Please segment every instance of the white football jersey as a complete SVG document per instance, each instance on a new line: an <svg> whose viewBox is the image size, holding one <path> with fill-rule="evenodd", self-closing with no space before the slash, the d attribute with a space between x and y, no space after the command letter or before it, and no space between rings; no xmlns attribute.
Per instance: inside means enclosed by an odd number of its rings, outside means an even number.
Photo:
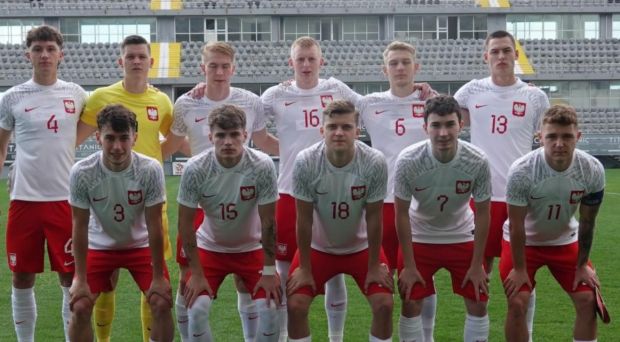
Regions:
<svg viewBox="0 0 620 342"><path fill-rule="evenodd" d="M450 244L470 241L474 240L474 216L469 204L471 196L477 203L491 199L491 175L488 161L484 153L473 145L461 140L458 141L458 149L454 159L447 163L441 163L433 156L430 141L426 140L409 147L402 151L396 162L395 183L395 196L404 200L411 200L411 205L409 211L413 242L440 244Z"/></svg>
<svg viewBox="0 0 620 342"><path fill-rule="evenodd" d="M295 158L302 150L322 140L319 129L322 124L323 109L331 102L335 100L349 100L355 104L361 97L342 82L332 77L326 80L320 79L318 85L312 89L302 89L297 87L295 83L289 84L281 84L271 87L261 96L266 115L273 117L276 126L280 149L278 188L280 193L291 194L293 189L292 176Z"/></svg>
<svg viewBox="0 0 620 342"><path fill-rule="evenodd" d="M163 168L157 160L132 151L130 166L125 170L118 172L111 171L103 165L101 150L75 164L71 170L70 181L70 205L84 209L90 209L89 234L89 248L100 250L116 250L148 247L149 243L147 227L145 217L145 207L150 207L165 202L166 198Z"/></svg>
<svg viewBox="0 0 620 342"><path fill-rule="evenodd" d="M67 200L69 196L69 172L74 162L77 124L88 94L79 85L61 80L50 86L42 86L30 80L8 90L0 101L0 128L10 131L14 131L16 147L15 174L14 183L10 196L11 200L38 201L56 201Z"/></svg>
<svg viewBox="0 0 620 342"><path fill-rule="evenodd" d="M339 168L333 166L326 157L325 145L322 141L302 151L295 160L293 175L293 196L297 199L314 203L311 247L317 250L332 254L351 254L362 250L368 247L367 228L365 217L365 208L367 203L372 203L383 200L386 194L387 174L387 166L383 155L378 151L369 147L362 142L355 140L355 154L353 160L346 166Z"/></svg>
<svg viewBox="0 0 620 342"><path fill-rule="evenodd" d="M527 212L525 220L526 245L535 246L546 246L563 245L575 242L578 238L577 234L579 224L574 215L583 197L603 190L605 185L605 175L603 165L595 158L580 150L575 150L572 163L568 169L562 172L555 171L546 162L543 148L538 148L519 159L511 166L508 176L507 201L508 205L527 206ZM504 239L510 241L509 226L509 221L504 222Z"/></svg>
<svg viewBox="0 0 620 342"><path fill-rule="evenodd" d="M423 128L424 120L424 108L425 102L420 99L418 91L406 97L397 97L389 91L374 93L366 96L359 102L358 107L364 125L370 137L373 146L384 154L388 167L388 192L385 202L393 203L394 175L396 159L399 153L406 147L426 139L427 135Z"/></svg>
<svg viewBox="0 0 620 342"><path fill-rule="evenodd" d="M258 211L258 205L263 205L275 202L278 198L277 185L277 179L275 165L269 156L259 151L244 146L243 157L237 165L231 168L226 168L220 165L212 148L191 158L187 163L179 185L178 203L191 208L203 208L205 219L197 232L197 242L199 247L211 251L227 253L238 253L261 249L261 223Z"/></svg>
<svg viewBox="0 0 620 342"><path fill-rule="evenodd" d="M205 96L200 99L194 99L187 93L178 98L174 106L174 117L171 129L172 133L178 136L188 136L192 155L195 155L204 151L213 145L209 139L210 128L208 122L208 115L213 109L225 104L235 105L241 108L246 114L246 129L250 137L253 132L259 131L265 128L265 122L263 106L258 96L246 90L239 88L231 87L229 96L225 99L220 101L214 101L210 100ZM245 144L249 143L249 138Z"/></svg>
<svg viewBox="0 0 620 342"><path fill-rule="evenodd" d="M471 131L471 143L482 149L488 157L491 167L493 186L493 193L492 200L504 202L506 197L506 179L510 166L514 161L532 150L533 139L535 134L539 129L544 111L550 106L549 101L545 93L537 87L531 86L518 79L514 85L502 87L494 84L490 77L483 79L470 81L458 90L454 97L459 102L460 106L469 110Z"/></svg>

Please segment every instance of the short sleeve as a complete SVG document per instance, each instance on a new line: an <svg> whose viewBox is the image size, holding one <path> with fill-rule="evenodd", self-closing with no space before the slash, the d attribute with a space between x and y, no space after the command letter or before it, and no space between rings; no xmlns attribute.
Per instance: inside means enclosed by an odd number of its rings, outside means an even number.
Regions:
<svg viewBox="0 0 620 342"><path fill-rule="evenodd" d="M9 95L4 94L0 101L0 128L9 131L13 131L15 124L15 120L9 100Z"/></svg>
<svg viewBox="0 0 620 342"><path fill-rule="evenodd" d="M455 100L458 102L461 108L467 109L469 104L469 98L470 96L469 91L470 85L472 81L468 82L470 83L467 83L460 88L454 95Z"/></svg>
<svg viewBox="0 0 620 342"><path fill-rule="evenodd" d="M278 198L277 179L275 165L270 158L262 161L261 164L261 168L259 176L257 180L258 200L258 205L263 205L275 202Z"/></svg>
<svg viewBox="0 0 620 342"><path fill-rule="evenodd" d="M409 171L410 167L409 166L408 160L402 152L398 157L395 164L394 188L393 191L395 196L403 200L407 201L411 201L413 194L413 190L412 186L413 182L411 182L413 173Z"/></svg>
<svg viewBox="0 0 620 342"><path fill-rule="evenodd" d="M149 175L145 178L146 182L145 187L145 206L149 207L165 202L166 199L165 184L163 169L159 163L155 161L151 161L149 167Z"/></svg>
<svg viewBox="0 0 620 342"><path fill-rule="evenodd" d="M196 167L197 163L188 162L181 177L178 193L177 202L187 207L193 208L197 208L200 198L201 181L200 172L200 168Z"/></svg>
<svg viewBox="0 0 620 342"><path fill-rule="evenodd" d="M106 88L100 88L95 90L87 100L82 114L80 120L86 124L92 127L97 127L96 118L98 113L106 104L102 95L101 90Z"/></svg>
<svg viewBox="0 0 620 342"><path fill-rule="evenodd" d="M589 193L596 193L604 190L605 186L605 173L604 168L600 161L594 158L590 158L590 162L591 172L589 173L590 177L588 187Z"/></svg>
<svg viewBox="0 0 620 342"><path fill-rule="evenodd" d="M370 164L367 169L371 177L371 181L369 191L367 202L371 203L379 201L384 200L387 194L387 164L382 154L377 153L373 158Z"/></svg>
<svg viewBox="0 0 620 342"><path fill-rule="evenodd" d="M187 134L188 128L184 120L188 110L186 105L187 101L186 95L183 95L178 99L174 105L173 112L173 119L170 131L177 136L186 136Z"/></svg>
<svg viewBox="0 0 620 342"><path fill-rule="evenodd" d="M80 172L79 164L75 164L72 168L69 176L70 182L69 186L70 188L70 194L69 203L73 206L83 209L90 209L90 203L87 185L82 176L82 172Z"/></svg>
<svg viewBox="0 0 620 342"><path fill-rule="evenodd" d="M531 190L532 182L531 178L524 167L521 166L517 160L510 169L508 174L506 194L506 202L511 205L520 206L527 206L528 202L528 196Z"/></svg>
<svg viewBox="0 0 620 342"><path fill-rule="evenodd" d="M253 109L256 115L255 118L252 129L252 132L255 132L260 131L266 128L266 118L265 113L264 106L260 98L256 97L252 102L253 104Z"/></svg>
<svg viewBox="0 0 620 342"><path fill-rule="evenodd" d="M492 190L491 173L489 164L488 160L485 158L481 160L481 164L475 179L475 184L472 192L472 196L475 202L481 202L490 199L492 194Z"/></svg>
<svg viewBox="0 0 620 342"><path fill-rule="evenodd" d="M163 108L162 115L161 124L159 130L162 135L167 136L170 131L172 125L173 119L173 108L172 104L170 100L166 94L160 91L160 108Z"/></svg>
<svg viewBox="0 0 620 342"><path fill-rule="evenodd" d="M303 200L309 202L313 202L313 198L311 189L309 185L313 182L311 177L312 171L312 164L308 162L308 158L306 158L306 153L301 153L296 157L294 165L292 183L293 181L293 195L295 198Z"/></svg>

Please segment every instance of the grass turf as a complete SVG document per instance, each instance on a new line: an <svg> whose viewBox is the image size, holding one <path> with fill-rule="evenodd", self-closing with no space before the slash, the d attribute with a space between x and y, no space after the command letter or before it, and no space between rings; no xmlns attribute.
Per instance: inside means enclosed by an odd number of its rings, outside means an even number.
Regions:
<svg viewBox="0 0 620 342"><path fill-rule="evenodd" d="M606 302L612 316L612 323L608 325L599 324L599 341L612 341L617 340L620 329L618 310L620 303L620 277L617 272L620 267L620 237L613 227L618 228L618 214L614 211L620 208L620 169L607 170L606 196L598 217L594 244L591 257L602 282ZM545 268L537 274L537 302L534 332L534 339L538 341L567 341L571 339L574 314L570 300ZM62 341L63 335L60 314L61 294L56 275L47 271L37 277L35 288L38 310L36 341ZM461 298L453 294L448 273L442 270L436 274L438 297L438 308L435 331L435 341L462 341L464 306ZM112 341L140 341L141 336L138 289L127 272L122 271L117 291L116 314L112 331ZM210 320L215 341L243 341L236 305L236 296L229 276L220 290L211 312ZM367 341L370 322L369 308L352 279L347 278L349 304L345 332L345 341ZM11 275L5 260L0 267L0 341L16 341L11 313ZM491 321L490 341L503 341L503 321L505 317L506 304L499 279L496 262L491 281L491 298L489 304L489 313ZM314 341L327 341L327 326L321 296L313 303L310 320ZM176 240L176 194L180 177L167 177L168 214L171 225L171 242ZM5 234L8 197L4 185L0 185L0 233ZM398 340L397 327L400 307L399 299L395 297L394 324L394 340ZM176 263L168 261L174 291L176 291L178 276ZM6 259L5 243L0 245L0 255Z"/></svg>

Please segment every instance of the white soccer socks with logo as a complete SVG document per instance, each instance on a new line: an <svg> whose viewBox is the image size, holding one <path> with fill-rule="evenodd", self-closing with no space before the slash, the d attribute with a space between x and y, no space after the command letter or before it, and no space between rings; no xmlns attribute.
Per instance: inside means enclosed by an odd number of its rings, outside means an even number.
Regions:
<svg viewBox="0 0 620 342"><path fill-rule="evenodd" d="M69 291L70 287L61 286L61 288L63 295L61 312L63 321L63 326L65 337L66 342L70 342L69 335L69 324L71 319L70 300L70 295Z"/></svg>
<svg viewBox="0 0 620 342"><path fill-rule="evenodd" d="M423 303L421 315L422 323L424 338L424 342L434 342L434 336L433 338L435 320L436 312L437 296L438 295L434 294L423 299Z"/></svg>
<svg viewBox="0 0 620 342"><path fill-rule="evenodd" d="M346 286L344 278L344 274L338 274L327 282L325 288L325 300L324 304L328 320L328 334L330 342L342 342L347 309L347 297Z"/></svg>
<svg viewBox="0 0 620 342"><path fill-rule="evenodd" d="M266 298L256 299L255 302L256 308L258 312L258 329L256 333L256 342L277 342L279 339L278 311L275 303L273 301L268 307Z"/></svg>
<svg viewBox="0 0 620 342"><path fill-rule="evenodd" d="M278 319L280 327L280 333L279 342L286 342L288 337L287 301L286 292L286 284L290 267L290 262L278 260L276 260L276 265L277 271L280 277L281 283L281 291L282 295L281 300L281 305L277 308L278 315Z"/></svg>
<svg viewBox="0 0 620 342"><path fill-rule="evenodd" d="M186 342L189 341L189 337L188 328L189 323L188 310L187 310L184 298L179 287L176 294L175 303L177 322L179 333L181 337L182 342Z"/></svg>
<svg viewBox="0 0 620 342"><path fill-rule="evenodd" d="M399 341L406 342L424 342L424 337L423 333L422 320L421 316L410 317L406 317L401 314L399 322Z"/></svg>
<svg viewBox="0 0 620 342"><path fill-rule="evenodd" d="M213 341L209 324L209 316L212 299L206 295L200 295L195 301L192 306L188 311L189 321L189 330L188 328L189 341L193 342L208 341Z"/></svg>
<svg viewBox="0 0 620 342"><path fill-rule="evenodd" d="M256 335L258 327L258 319L259 317L256 305L249 293L243 293L237 291L237 300L238 298L237 306L239 314L241 321L244 339L247 342L252 342L256 339Z"/></svg>
<svg viewBox="0 0 620 342"><path fill-rule="evenodd" d="M534 289L531 293L528 305L526 316L527 329L529 334L529 342L532 342L533 329L536 300L536 290Z"/></svg>
<svg viewBox="0 0 620 342"><path fill-rule="evenodd" d="M12 286L12 307L15 331L19 341L28 342L34 342L34 332L37 316L37 310L34 292L34 288L22 289L18 289Z"/></svg>
<svg viewBox="0 0 620 342"><path fill-rule="evenodd" d="M467 313L466 316L464 331L464 342L481 342L488 341L489 329L489 319L488 315L481 317L473 316Z"/></svg>

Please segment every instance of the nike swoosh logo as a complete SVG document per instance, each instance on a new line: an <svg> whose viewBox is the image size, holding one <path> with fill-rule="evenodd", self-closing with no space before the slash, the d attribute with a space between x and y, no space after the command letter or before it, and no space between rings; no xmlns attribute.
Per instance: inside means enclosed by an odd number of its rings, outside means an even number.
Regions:
<svg viewBox="0 0 620 342"><path fill-rule="evenodd" d="M17 325L21 324L25 322L25 320L21 320L23 321L15 321L16 326Z"/></svg>
<svg viewBox="0 0 620 342"><path fill-rule="evenodd" d="M178 323L181 324L187 323L189 320L187 319L183 320L178 320Z"/></svg>
<svg viewBox="0 0 620 342"><path fill-rule="evenodd" d="M422 191L427 189L431 186L426 186L428 187L415 187L415 189L413 190L418 191Z"/></svg>
<svg viewBox="0 0 620 342"><path fill-rule="evenodd" d="M271 332L273 333L263 333L263 336L267 336L266 337L275 335L275 332Z"/></svg>
<svg viewBox="0 0 620 342"><path fill-rule="evenodd" d="M216 196L216 194L210 195L204 195L203 193L202 197L205 198L210 198Z"/></svg>
<svg viewBox="0 0 620 342"><path fill-rule="evenodd" d="M477 109L488 106L489 105L480 105L476 104L475 107Z"/></svg>
<svg viewBox="0 0 620 342"><path fill-rule="evenodd" d="M40 107L41 106L36 106L38 107L25 108L25 112L30 112Z"/></svg>
<svg viewBox="0 0 620 342"><path fill-rule="evenodd" d="M331 307L334 308L340 307L344 305L346 303L342 302L340 303L333 304L335 303L330 304Z"/></svg>
<svg viewBox="0 0 620 342"><path fill-rule="evenodd" d="M206 331L199 334L192 334L194 338L195 337L199 337L205 334L206 332Z"/></svg>
<svg viewBox="0 0 620 342"><path fill-rule="evenodd" d="M289 106L297 102L295 101L291 102L285 102L284 104L285 106Z"/></svg>
<svg viewBox="0 0 620 342"><path fill-rule="evenodd" d="M99 327L104 327L110 324L106 323L98 323L97 321L96 325Z"/></svg>
<svg viewBox="0 0 620 342"><path fill-rule="evenodd" d="M544 198L546 196L538 197L531 196L529 197L533 200L536 200Z"/></svg>
<svg viewBox="0 0 620 342"><path fill-rule="evenodd" d="M315 190L315 193L319 195L324 195L328 193L329 192L320 192L317 190Z"/></svg>
<svg viewBox="0 0 620 342"><path fill-rule="evenodd" d="M248 320L254 320L258 318L258 315L254 315L256 316L248 316Z"/></svg>
<svg viewBox="0 0 620 342"><path fill-rule="evenodd" d="M385 110L381 110L383 111L375 111L375 114L378 115L383 113L387 111Z"/></svg>
<svg viewBox="0 0 620 342"><path fill-rule="evenodd" d="M64 265L64 266L68 266L74 264L74 261L66 262L65 260Z"/></svg>
<svg viewBox="0 0 620 342"><path fill-rule="evenodd" d="M95 202L98 202L104 200L108 198L108 196L104 196L106 197L98 198L93 198L94 203Z"/></svg>
<svg viewBox="0 0 620 342"><path fill-rule="evenodd" d="M206 119L208 117L205 117L201 118L195 118L195 123L198 123Z"/></svg>

